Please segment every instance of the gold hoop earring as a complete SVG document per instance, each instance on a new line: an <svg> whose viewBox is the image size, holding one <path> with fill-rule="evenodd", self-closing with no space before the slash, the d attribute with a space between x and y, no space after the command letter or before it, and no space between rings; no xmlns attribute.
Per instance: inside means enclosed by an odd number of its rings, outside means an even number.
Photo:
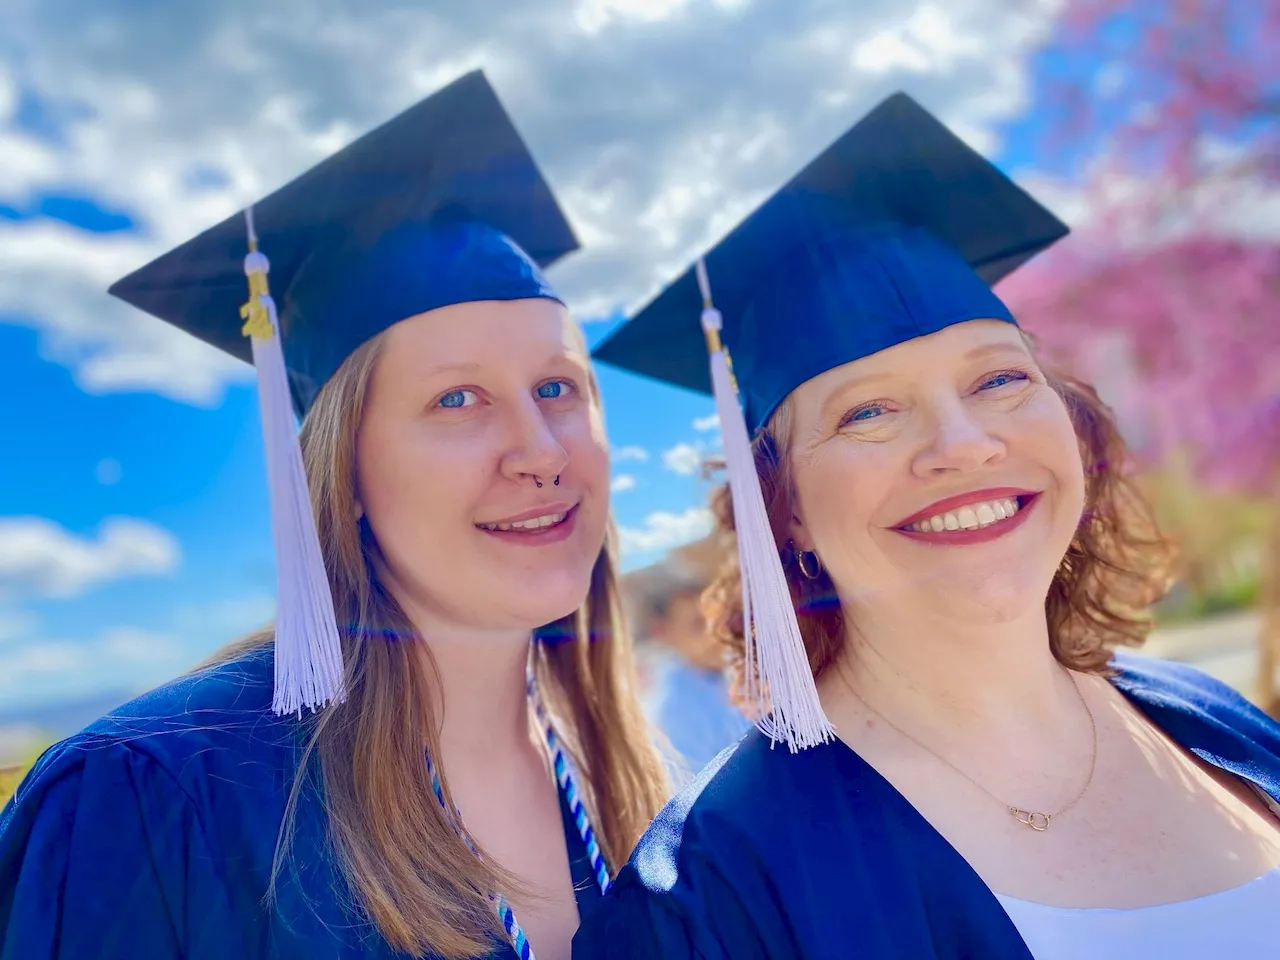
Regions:
<svg viewBox="0 0 1280 960"><path fill-rule="evenodd" d="M810 551L798 550L795 554L797 565L801 572L807 579L814 580L818 579L822 572L822 567L821 562L816 553ZM811 573L806 564L806 557L813 557L813 563L815 568Z"/></svg>

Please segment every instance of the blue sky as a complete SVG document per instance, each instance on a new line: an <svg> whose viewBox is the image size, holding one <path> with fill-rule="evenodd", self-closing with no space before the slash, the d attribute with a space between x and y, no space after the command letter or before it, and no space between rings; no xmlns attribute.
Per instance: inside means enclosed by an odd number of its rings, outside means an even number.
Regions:
<svg viewBox="0 0 1280 960"><path fill-rule="evenodd" d="M516 15L449 24L459 57L401 44L404 11L370 12L336 40L330 32L266 58L228 58L227 47L187 49L195 28L171 12L134 29L137 4L111 3L87 23L73 22L59 4L26 10L0 53L0 261L18 265L0 269L0 350L6 373L0 464L0 714L35 703L153 685L272 616L274 574L255 394L247 372L107 299L107 283L308 166L339 145L474 64L485 67L567 206L586 248L551 275L568 292L593 344L669 275L889 91L905 88L1019 176L1066 173L1038 155L1039 123L1034 106L1040 73L1054 64L1037 53L1053 22L1049 12L994 32L986 26L993 3L971 0L948 14L926 4L913 13L877 3L855 16L822 2L800 4L784 24L759 3L672 1L641 7L615 0L553 4L565 19L538 33ZM616 461L614 506L632 569L706 529L706 484L695 474L695 454L717 444L710 400L603 367L600 374ZM370 78L361 38L396 62L405 89L393 96ZM720 41L754 44L749 62L701 61L688 53ZM613 60L560 44L566 29L612 42ZM236 12L199 13L201 37L233 31ZM155 57L125 55L152 51L168 36L186 39ZM67 41L60 55L46 50L54 36ZM596 82L617 93L590 99ZM352 83L329 89L335 71Z"/></svg>

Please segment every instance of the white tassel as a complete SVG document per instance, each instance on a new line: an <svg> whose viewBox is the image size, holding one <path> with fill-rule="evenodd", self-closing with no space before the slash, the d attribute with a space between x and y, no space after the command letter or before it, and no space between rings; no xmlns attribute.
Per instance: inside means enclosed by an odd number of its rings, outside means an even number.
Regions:
<svg viewBox="0 0 1280 960"><path fill-rule="evenodd" d="M243 263L250 289L250 301L241 309L245 335L250 337L256 369L277 565L278 609L275 633L275 680L273 708L278 715L301 714L303 706L313 710L345 699L343 660L329 580L325 570L296 429L275 304L268 290L269 261L258 249L251 208L245 211L250 250Z"/></svg>
<svg viewBox="0 0 1280 960"><path fill-rule="evenodd" d="M773 741L784 740L793 752L827 742L835 732L820 703L770 524L755 465L753 451L725 349L721 342L722 317L712 304L705 265L700 259L695 267L704 305L701 320L708 344L713 390L721 425L739 553L748 697L757 709L756 723Z"/></svg>

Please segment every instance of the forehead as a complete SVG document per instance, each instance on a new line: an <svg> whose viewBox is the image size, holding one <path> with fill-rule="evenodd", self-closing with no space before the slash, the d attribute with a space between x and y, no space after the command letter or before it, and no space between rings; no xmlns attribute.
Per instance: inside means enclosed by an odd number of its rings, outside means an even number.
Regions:
<svg viewBox="0 0 1280 960"><path fill-rule="evenodd" d="M866 377L911 377L934 374L949 367L959 367L991 355L1027 353L1027 347L1021 331L1011 323L998 320L973 320L955 324L933 333L901 342L871 355L838 366L819 375L797 388L796 395L801 396L820 394L833 387Z"/></svg>
<svg viewBox="0 0 1280 960"><path fill-rule="evenodd" d="M449 305L403 320L387 330L381 363L391 369L410 368L420 372L425 366L463 363L486 364L542 362L552 356L585 352L581 333L565 308L558 302L547 299L524 299L511 301L483 301Z"/></svg>

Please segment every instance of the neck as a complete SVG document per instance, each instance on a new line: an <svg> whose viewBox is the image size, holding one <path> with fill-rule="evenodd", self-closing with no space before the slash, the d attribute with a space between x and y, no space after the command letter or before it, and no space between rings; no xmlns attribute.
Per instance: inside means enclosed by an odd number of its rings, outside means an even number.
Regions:
<svg viewBox="0 0 1280 960"><path fill-rule="evenodd" d="M474 764L496 755L510 757L513 752L527 751L532 744L526 681L531 639L529 631L478 628L441 615L401 593L398 600L429 651L441 699L438 712L440 761L445 765Z"/></svg>
<svg viewBox="0 0 1280 960"><path fill-rule="evenodd" d="M1060 729L1078 708L1070 681L1051 653L1047 624L1042 609L1000 623L982 622L943 611L917 611L889 616L855 608L846 616L847 640L837 662L821 685L824 699L841 700L852 694L891 721L958 733L986 731L1011 725L1027 733Z"/></svg>
<svg viewBox="0 0 1280 960"><path fill-rule="evenodd" d="M471 756L500 754L529 748L531 733L526 684L526 671L530 642L528 633L473 631L454 629L424 635L435 664L442 696L441 749L445 763L452 756Z"/></svg>
<svg viewBox="0 0 1280 960"><path fill-rule="evenodd" d="M495 755L510 757L513 752L528 751L532 743L526 684L526 675L530 645L530 631L480 628L461 622L422 602L412 591L404 589L390 571L383 569L380 574L430 653L441 699L436 716L439 727L439 760L443 765L478 764Z"/></svg>

